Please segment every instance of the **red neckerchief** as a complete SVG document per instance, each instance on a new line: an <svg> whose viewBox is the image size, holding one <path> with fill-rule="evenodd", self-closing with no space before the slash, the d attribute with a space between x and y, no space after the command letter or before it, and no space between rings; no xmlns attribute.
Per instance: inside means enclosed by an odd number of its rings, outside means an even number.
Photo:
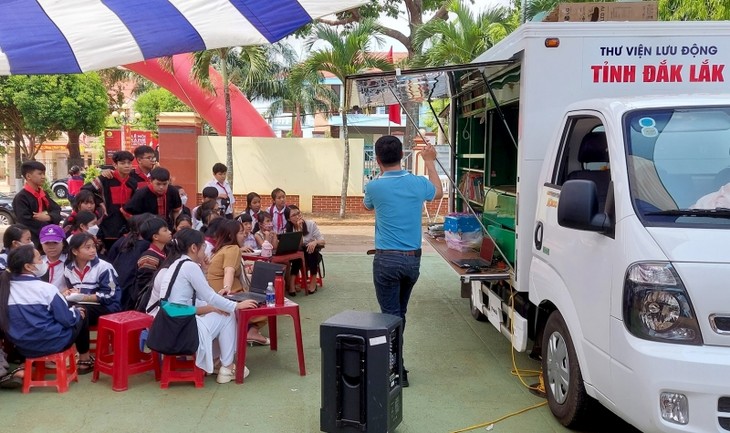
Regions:
<svg viewBox="0 0 730 433"><path fill-rule="evenodd" d="M149 248L152 251L163 259L167 258L166 257L166 254L155 245L153 244L151 244Z"/></svg>
<svg viewBox="0 0 730 433"><path fill-rule="evenodd" d="M28 192L37 200L38 204L38 213L43 212L45 206L46 210L49 205L49 201L44 190L41 188L37 191L27 183L24 186L24 190Z"/></svg>
<svg viewBox="0 0 730 433"><path fill-rule="evenodd" d="M275 230L277 233L283 230L285 226L284 214L286 207L285 205L279 212L279 210L274 203L271 207L271 211L272 219L275 214L277 215L277 220L275 224Z"/></svg>
<svg viewBox="0 0 730 433"><path fill-rule="evenodd" d="M129 178L129 176L125 177L127 178L122 178L117 170L113 170L112 173L114 177L120 184L120 186L124 193L127 200L131 197L132 193L132 189L128 187L127 183L126 183Z"/></svg>
<svg viewBox="0 0 730 433"><path fill-rule="evenodd" d="M148 188L157 199L157 211L159 216L166 218L167 216L167 206L166 197L167 189L162 194L158 194L154 189L153 185L148 183Z"/></svg>
<svg viewBox="0 0 730 433"><path fill-rule="evenodd" d="M85 276L91 268L88 264L87 264L83 270L84 271L79 271L75 264L74 265L74 269L73 269L76 274L80 279L81 282L83 282Z"/></svg>
<svg viewBox="0 0 730 433"><path fill-rule="evenodd" d="M49 282L53 283L54 269L57 265L62 264L61 260L57 260L53 262L51 262L47 260L49 268Z"/></svg>
<svg viewBox="0 0 730 433"><path fill-rule="evenodd" d="M211 245L215 245L215 239L212 237L205 237L205 240L211 244Z"/></svg>

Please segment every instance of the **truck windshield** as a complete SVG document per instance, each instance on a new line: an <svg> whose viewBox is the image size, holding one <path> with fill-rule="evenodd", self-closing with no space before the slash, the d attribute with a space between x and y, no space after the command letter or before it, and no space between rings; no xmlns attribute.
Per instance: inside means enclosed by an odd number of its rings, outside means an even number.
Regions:
<svg viewBox="0 0 730 433"><path fill-rule="evenodd" d="M701 107L665 109L637 110L625 114L624 129L626 136L628 173L631 193L635 210L646 225L675 225L700 226L706 229L708 225L730 228L730 107Z"/></svg>

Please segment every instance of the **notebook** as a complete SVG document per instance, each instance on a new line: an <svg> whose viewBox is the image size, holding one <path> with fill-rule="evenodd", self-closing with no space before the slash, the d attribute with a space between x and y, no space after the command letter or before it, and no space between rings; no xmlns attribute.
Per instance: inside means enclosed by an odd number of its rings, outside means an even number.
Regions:
<svg viewBox="0 0 730 433"><path fill-rule="evenodd" d="M300 250L303 233L301 232L286 232L278 235L278 243L275 255L281 255L290 254L296 252Z"/></svg>
<svg viewBox="0 0 730 433"><path fill-rule="evenodd" d="M457 259L452 260L453 263L462 268L486 268L490 266L493 258L495 247L494 243L490 237L484 236L482 241L479 258Z"/></svg>
<svg viewBox="0 0 730 433"><path fill-rule="evenodd" d="M269 282L273 282L277 271L285 271L285 265L260 261L256 261L254 264L249 291L232 294L224 296L228 299L239 302L245 300L252 299L260 303L265 302L266 298L265 292Z"/></svg>

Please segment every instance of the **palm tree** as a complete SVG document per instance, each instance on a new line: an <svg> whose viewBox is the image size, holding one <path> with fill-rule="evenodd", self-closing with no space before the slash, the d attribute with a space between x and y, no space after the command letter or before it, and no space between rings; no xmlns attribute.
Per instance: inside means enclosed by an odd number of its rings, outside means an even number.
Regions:
<svg viewBox="0 0 730 433"><path fill-rule="evenodd" d="M330 86L324 85L316 73L308 72L295 67L286 77L283 81L284 88L281 96L272 100L267 114L271 118L287 109L291 109L292 125L291 131L295 131L294 124L299 116L304 120L308 114L325 113L327 117L334 108L339 106L339 97Z"/></svg>
<svg viewBox="0 0 730 433"><path fill-rule="evenodd" d="M349 141L347 125L347 113L351 91L351 83L346 81L346 77L370 69L391 70L392 66L384 56L375 56L370 53L373 42L382 43L381 38L374 35L378 28L373 19L365 19L351 28L340 32L330 26L320 24L314 27L313 34L308 40L305 46L310 53L309 57L301 66L302 73L319 73L323 71L329 72L336 76L344 85L344 96L341 107L342 115L342 127L344 142L344 159L343 176L339 217L344 218L349 177L350 157ZM326 43L329 47L312 50L314 44L319 41Z"/></svg>
<svg viewBox="0 0 730 433"><path fill-rule="evenodd" d="M416 63L421 66L438 66L450 64L460 64L469 63L515 29L519 23L515 22L508 9L503 7L491 7L476 16L461 0L456 0L450 4L449 11L456 15L456 19L448 21L442 20L431 21L419 27L416 31L414 40L418 47L428 43L429 47L416 59Z"/></svg>
<svg viewBox="0 0 730 433"><path fill-rule="evenodd" d="M245 47L237 47L221 48L193 53L193 64L191 72L196 82L203 88L213 91L213 86L210 80L209 71L211 66L217 69L221 76L226 116L226 165L228 169L227 180L233 189L232 134L232 116L230 100L229 83L237 82L243 93L250 97L250 93L258 91L264 92L263 87L259 88L252 85L271 81L272 66L268 54L268 46L247 46ZM251 90L240 85L251 84Z"/></svg>

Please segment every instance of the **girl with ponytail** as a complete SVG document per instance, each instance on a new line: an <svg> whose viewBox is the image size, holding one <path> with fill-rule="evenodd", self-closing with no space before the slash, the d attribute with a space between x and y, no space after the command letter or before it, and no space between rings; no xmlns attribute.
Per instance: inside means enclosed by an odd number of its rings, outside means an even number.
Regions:
<svg viewBox="0 0 730 433"><path fill-rule="evenodd" d="M235 309L257 308L257 303L252 300L236 302L227 299L217 293L210 287L200 265L205 261L204 236L199 231L192 229L182 229L173 236L167 256L154 280L153 292L147 308L153 315L157 313L159 300L166 297L172 303L196 306L196 318L198 322L199 345L195 360L196 366L209 373L213 372L214 363L213 354L213 341L217 339L220 350L220 359L221 365L217 378L217 383L229 383L234 377L233 366L236 343L236 328ZM171 283L172 277L178 267L180 267L175 280ZM244 378L250 372L244 367Z"/></svg>

